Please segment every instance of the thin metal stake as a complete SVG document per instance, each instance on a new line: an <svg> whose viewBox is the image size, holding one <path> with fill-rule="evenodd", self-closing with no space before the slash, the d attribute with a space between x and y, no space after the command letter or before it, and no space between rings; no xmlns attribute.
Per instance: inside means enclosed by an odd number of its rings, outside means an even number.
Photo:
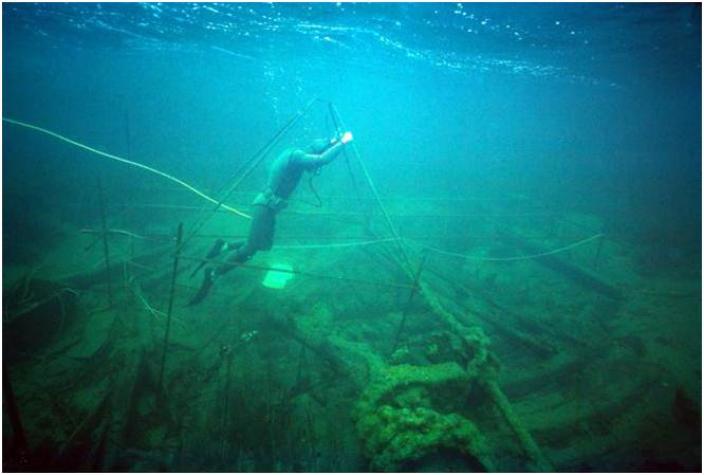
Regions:
<svg viewBox="0 0 704 475"><path fill-rule="evenodd" d="M14 441L15 447L19 453L21 458L26 454L28 447L24 429L16 401L15 394L12 387L8 367L3 360L2 367L2 374L4 403L8 412L10 422L14 435Z"/></svg>
<svg viewBox="0 0 704 475"><path fill-rule="evenodd" d="M597 249L594 258L593 263L593 267L596 271L600 257L602 250L604 240L604 236L602 234L602 236L599 240Z"/></svg>
<svg viewBox="0 0 704 475"><path fill-rule="evenodd" d="M108 240L108 231L106 221L106 214L104 194L102 183L98 176L98 183L100 204L101 224L102 228L103 246L108 289L109 306L112 307L113 303L112 284L111 279Z"/></svg>
<svg viewBox="0 0 704 475"><path fill-rule="evenodd" d="M164 373L166 356L168 348L168 344L170 331L171 321L177 274L181 247L181 243L183 235L183 223L179 223L177 234L177 238L176 251L174 256L172 277L171 282L170 294L167 313L167 318L165 334L164 338L163 351L159 376L158 383L158 387L160 391L164 390L162 385Z"/></svg>
<svg viewBox="0 0 704 475"><path fill-rule="evenodd" d="M130 119L129 110L126 106L124 109L124 128L126 151L126 158L131 159L132 157L131 136Z"/></svg>
<svg viewBox="0 0 704 475"><path fill-rule="evenodd" d="M355 156L366 179L381 212L392 235L397 241L397 247L400 253L401 258L399 262L401 268L410 278L412 275L412 267L410 259L406 250L401 241L397 230L383 204L377 189L363 161L362 160L355 142L351 142L351 148ZM334 114L339 124L344 125L334 104L330 104L330 109Z"/></svg>
<svg viewBox="0 0 704 475"><path fill-rule="evenodd" d="M307 114L310 109L319 99L316 97L307 103L303 109L294 116L261 148L246 162L241 167L242 172L238 174L229 188L214 208L210 209L209 213L201 219L199 223L195 224L189 235L184 241L184 245L190 241L219 209L230 196L249 175L253 172L274 146L303 116ZM202 209L206 212L206 207Z"/></svg>
<svg viewBox="0 0 704 475"><path fill-rule="evenodd" d="M389 355L393 354L397 347L404 329L407 316L413 298L417 292L421 274L424 268L428 254L423 252L419 266L414 278L414 283L403 311L401 320Z"/></svg>
<svg viewBox="0 0 704 475"><path fill-rule="evenodd" d="M230 397L231 377L233 354L232 346L226 345L221 350L222 357L226 358L226 372L223 407L222 426L221 453L221 459L223 464L226 464L226 457L228 445L228 431L230 419Z"/></svg>
<svg viewBox="0 0 704 475"><path fill-rule="evenodd" d="M357 182L354 175L349 157L346 148L343 148L343 153L347 169L358 203L362 203L362 201ZM341 127L341 125L338 120L332 102L328 102L329 115L334 125L336 132L338 135L344 132ZM363 213L364 221L364 228L368 229L370 225L370 221L371 217L367 210Z"/></svg>

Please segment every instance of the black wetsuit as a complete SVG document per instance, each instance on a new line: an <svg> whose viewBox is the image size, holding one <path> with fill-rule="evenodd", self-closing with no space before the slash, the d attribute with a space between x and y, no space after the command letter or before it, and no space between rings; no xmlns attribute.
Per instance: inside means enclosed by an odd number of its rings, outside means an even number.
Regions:
<svg viewBox="0 0 704 475"><path fill-rule="evenodd" d="M272 249L276 214L287 206L287 200L297 186L306 170L314 170L325 163L318 160L309 160L306 153L299 149L287 149L280 154L271 165L267 186L264 191L258 194L253 203L252 221L247 241L229 245L237 250L229 257L226 263L215 269L216 274L223 274L240 264L246 262L258 251Z"/></svg>
<svg viewBox="0 0 704 475"><path fill-rule="evenodd" d="M314 152L307 153L303 150L291 148L282 152L271 165L267 187L254 199L251 227L246 241L228 245L227 248L235 251L225 263L215 268L205 268L203 281L199 290L188 305L194 305L202 301L207 295L216 277L225 273L250 259L257 251L272 249L276 214L287 205L287 200L297 186L306 170L312 171L330 162L340 151L343 144L336 140L328 142L323 141L319 144L310 145ZM225 249L225 243L218 239L205 259L212 259ZM193 275L208 261L204 260L202 264L194 270Z"/></svg>

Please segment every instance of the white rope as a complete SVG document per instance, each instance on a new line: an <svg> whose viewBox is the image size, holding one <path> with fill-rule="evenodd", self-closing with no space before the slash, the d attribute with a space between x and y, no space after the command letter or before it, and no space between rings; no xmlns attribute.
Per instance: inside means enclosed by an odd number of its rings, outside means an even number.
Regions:
<svg viewBox="0 0 704 475"><path fill-rule="evenodd" d="M191 185L171 175L151 167L94 148L71 139L49 130L34 125L9 118L3 117L2 120L8 123L40 132L79 148L104 157L153 173L176 183L204 199L218 205L218 201L202 192ZM561 248L551 251L532 255L501 258L470 256L425 246L424 248L439 254L460 257L468 260L483 261L514 261L527 260L551 255L566 251L574 248L603 236L603 234L598 234ZM312 249L353 247L400 240L402 238L390 238L381 240L347 243L276 246L276 249ZM223 208L240 216L251 219L251 216L222 203Z"/></svg>
<svg viewBox="0 0 704 475"><path fill-rule="evenodd" d="M68 138L52 131L34 125L9 118L3 117L2 120L8 123L40 132L62 141L100 156L142 169L160 176L176 183L202 198L215 204L219 204L218 201L202 192L191 185L171 175L151 167L94 148ZM251 219L249 215L222 203L223 208L244 218Z"/></svg>
<svg viewBox="0 0 704 475"><path fill-rule="evenodd" d="M105 232L112 234L123 235L132 238L144 240L174 240L175 238L171 236L165 236L160 237L150 236L145 236L133 233L122 229L110 228ZM89 234L102 234L104 231L87 228L84 228L79 230L80 233Z"/></svg>
<svg viewBox="0 0 704 475"><path fill-rule="evenodd" d="M398 240L395 238L385 238L383 239L364 241L356 241L343 243L323 244L280 245L274 246L274 249L279 250L279 249L288 250L311 249L341 248L354 247L358 247L388 242L392 242ZM156 240L160 238L139 235L122 229L116 229L112 228L108 230L109 233L122 235L133 238L147 240ZM102 231L85 228L78 231L82 233L97 234L101 234ZM174 239L172 238L166 237L166 239Z"/></svg>
<svg viewBox="0 0 704 475"><path fill-rule="evenodd" d="M571 244L551 251L531 255L508 257L494 257L472 256L462 254L443 250L427 246L422 246L427 250L435 252L439 254L463 258L468 260L483 261L515 261L528 260L552 255L560 253L577 247L604 236L600 233L590 237ZM417 244L421 245L421 244L414 241Z"/></svg>
<svg viewBox="0 0 704 475"><path fill-rule="evenodd" d="M274 249L316 249L335 248L358 247L381 243L388 242L392 242L398 240L397 238L387 238L378 240L355 242L327 244L315 244L293 245L288 245L274 246Z"/></svg>

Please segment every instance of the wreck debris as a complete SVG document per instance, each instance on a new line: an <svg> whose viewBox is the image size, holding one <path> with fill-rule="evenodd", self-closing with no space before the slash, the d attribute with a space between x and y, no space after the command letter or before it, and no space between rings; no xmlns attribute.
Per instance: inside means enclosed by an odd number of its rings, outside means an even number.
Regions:
<svg viewBox="0 0 704 475"><path fill-rule="evenodd" d="M470 420L455 412L444 413L433 407L432 400L442 397L457 401L463 400L471 379L470 375L454 362L427 366L400 365L386 367L366 389L357 403L357 427L371 461L371 469L377 471L405 471L425 456L444 448L454 450L467 457L476 460L482 470L491 471L495 468L482 434Z"/></svg>

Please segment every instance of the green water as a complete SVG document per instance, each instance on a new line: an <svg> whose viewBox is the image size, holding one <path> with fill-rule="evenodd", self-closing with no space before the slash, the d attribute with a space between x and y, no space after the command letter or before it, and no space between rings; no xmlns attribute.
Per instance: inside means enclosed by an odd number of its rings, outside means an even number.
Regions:
<svg viewBox="0 0 704 475"><path fill-rule="evenodd" d="M10 471L364 472L369 471L700 471L701 458L701 7L693 4L664 5L341 4L3 4L3 116L46 130L3 121L3 470ZM248 238L252 212L275 158L286 148L305 148L314 138L331 138L351 129L355 140L318 174L306 173L276 219L272 247L218 278L202 303L187 306L203 282L203 271L194 272L217 238L231 243ZM204 268L221 265L232 251L215 256Z"/></svg>

